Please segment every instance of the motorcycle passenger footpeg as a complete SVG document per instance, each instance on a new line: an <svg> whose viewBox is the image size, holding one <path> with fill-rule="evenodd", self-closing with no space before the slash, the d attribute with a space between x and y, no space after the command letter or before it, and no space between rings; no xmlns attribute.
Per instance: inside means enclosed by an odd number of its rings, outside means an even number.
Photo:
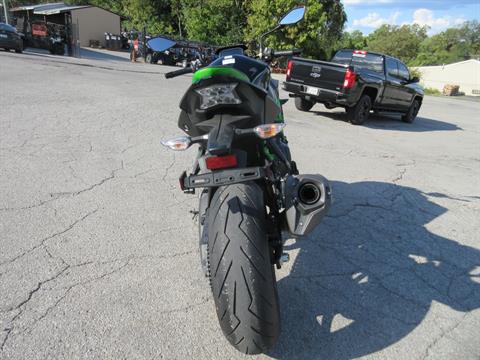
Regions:
<svg viewBox="0 0 480 360"><path fill-rule="evenodd" d="M186 171L183 171L179 178L179 185L181 190L186 194L195 194L195 189L190 187L186 187L185 184L185 180L187 177Z"/></svg>

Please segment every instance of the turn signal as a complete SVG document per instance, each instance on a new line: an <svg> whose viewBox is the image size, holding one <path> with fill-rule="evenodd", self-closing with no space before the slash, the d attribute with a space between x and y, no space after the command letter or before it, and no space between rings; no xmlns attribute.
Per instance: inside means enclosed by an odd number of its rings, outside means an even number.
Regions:
<svg viewBox="0 0 480 360"><path fill-rule="evenodd" d="M267 124L258 126L253 129L257 136L263 139L265 139L273 137L280 133L284 128L287 125L284 123L273 123L271 124Z"/></svg>
<svg viewBox="0 0 480 360"><path fill-rule="evenodd" d="M164 141L160 142L163 143L161 144L173 150L177 151L181 151L185 150L189 148L191 144L191 138L187 136L182 136L174 138Z"/></svg>

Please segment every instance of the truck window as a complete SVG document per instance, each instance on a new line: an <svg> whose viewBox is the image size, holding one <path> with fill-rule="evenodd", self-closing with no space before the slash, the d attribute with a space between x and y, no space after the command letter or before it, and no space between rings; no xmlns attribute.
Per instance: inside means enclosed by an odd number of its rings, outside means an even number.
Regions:
<svg viewBox="0 0 480 360"><path fill-rule="evenodd" d="M340 64L344 64L353 66L357 70L369 70L378 73L383 74L383 57L379 55L373 54L367 52L355 53L351 50L342 50L337 52L332 60L332 62Z"/></svg>
<svg viewBox="0 0 480 360"><path fill-rule="evenodd" d="M391 58L386 58L386 64L387 74L388 76L398 78L398 69L397 62L395 59Z"/></svg>
<svg viewBox="0 0 480 360"><path fill-rule="evenodd" d="M399 78L403 80L408 81L410 78L410 74L408 68L402 63L398 61L397 60L398 66Z"/></svg>

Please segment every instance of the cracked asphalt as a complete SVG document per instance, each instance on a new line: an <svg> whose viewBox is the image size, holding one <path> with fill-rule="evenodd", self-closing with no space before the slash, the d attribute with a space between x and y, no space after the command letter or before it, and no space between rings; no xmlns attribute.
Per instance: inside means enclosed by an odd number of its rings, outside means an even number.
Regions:
<svg viewBox="0 0 480 360"><path fill-rule="evenodd" d="M218 326L209 287L201 271L197 243L197 227L189 211L196 207L196 197L183 195L177 188L178 175L191 165L195 150L174 154L161 147L160 139L181 133L176 127L179 101L190 81L189 75L167 81L163 77L166 67L107 60L70 59L36 54L18 54L0 52L0 359L188 359L231 359L244 358L226 343ZM321 173L332 181L335 202L330 214L312 235L299 241L288 239L286 249L292 259L277 274L282 317L282 335L274 350L257 358L296 359L479 359L480 355L480 140L479 103L427 96L416 124L404 124L394 116L376 116L365 126L350 126L341 110L328 110L317 104L309 114L297 111L290 100L285 107L287 137L301 173Z"/></svg>

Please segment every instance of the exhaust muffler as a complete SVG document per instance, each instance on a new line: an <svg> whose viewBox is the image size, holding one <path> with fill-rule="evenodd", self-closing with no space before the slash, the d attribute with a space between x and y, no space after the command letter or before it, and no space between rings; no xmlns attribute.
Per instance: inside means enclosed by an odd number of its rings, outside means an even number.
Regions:
<svg viewBox="0 0 480 360"><path fill-rule="evenodd" d="M285 190L286 218L290 233L295 236L301 236L306 235L311 232L321 221L328 211L331 204L331 189L328 180L320 175L292 175L287 178Z"/></svg>

